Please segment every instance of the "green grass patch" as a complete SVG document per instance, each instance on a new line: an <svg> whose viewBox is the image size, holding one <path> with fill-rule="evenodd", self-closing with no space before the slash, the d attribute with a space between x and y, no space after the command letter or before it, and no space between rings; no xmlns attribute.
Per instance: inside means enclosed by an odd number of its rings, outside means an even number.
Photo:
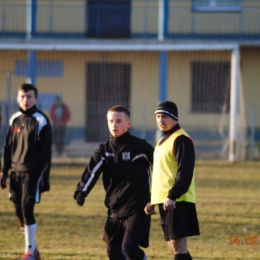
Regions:
<svg viewBox="0 0 260 260"><path fill-rule="evenodd" d="M231 163L223 162L202 162L198 161L196 167L196 178L197 208L201 232L200 236L188 238L188 247L194 259L222 259L232 260L239 259L260 259L260 209L259 205L260 195L260 162ZM74 190L85 167L75 165L71 167L53 167L51 174L51 191L43 194L41 203L36 205L35 212L38 225L37 236L37 242L42 255L42 259L55 260L75 259L100 260L107 259L105 243L102 241L103 229L106 218L106 209L103 204L105 193L103 189L101 177L87 199L83 207L78 206L73 198ZM24 249L24 238L19 230L12 203L8 199L8 190L0 190L0 259L18 259ZM149 259L160 260L169 260L173 258L164 240L160 225L159 214L152 215L152 222L149 248L145 249ZM239 238L240 244L236 244Z"/></svg>

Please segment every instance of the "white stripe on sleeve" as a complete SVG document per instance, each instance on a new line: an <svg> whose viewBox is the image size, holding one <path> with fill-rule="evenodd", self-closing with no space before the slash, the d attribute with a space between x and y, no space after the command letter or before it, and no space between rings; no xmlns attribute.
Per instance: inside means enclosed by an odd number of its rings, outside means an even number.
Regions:
<svg viewBox="0 0 260 260"><path fill-rule="evenodd" d="M147 154L140 154L138 155L132 159L132 162L137 159L139 158L143 158L142 157L146 159L151 167L151 163L148 159L146 155Z"/></svg>
<svg viewBox="0 0 260 260"><path fill-rule="evenodd" d="M94 167L91 173L91 177L90 177L85 185L82 190L83 191L85 192L92 181L95 175L95 174L99 168L100 168L103 163L103 160L105 160L105 158L101 157L101 161Z"/></svg>

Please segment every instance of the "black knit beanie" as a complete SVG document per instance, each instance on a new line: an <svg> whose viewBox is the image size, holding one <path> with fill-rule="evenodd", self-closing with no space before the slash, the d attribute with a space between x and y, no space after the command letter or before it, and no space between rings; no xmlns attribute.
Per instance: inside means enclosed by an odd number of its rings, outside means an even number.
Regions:
<svg viewBox="0 0 260 260"><path fill-rule="evenodd" d="M167 101L160 103L156 108L155 115L159 113L165 114L171 117L175 120L178 121L178 110L177 106L174 102L168 101Z"/></svg>

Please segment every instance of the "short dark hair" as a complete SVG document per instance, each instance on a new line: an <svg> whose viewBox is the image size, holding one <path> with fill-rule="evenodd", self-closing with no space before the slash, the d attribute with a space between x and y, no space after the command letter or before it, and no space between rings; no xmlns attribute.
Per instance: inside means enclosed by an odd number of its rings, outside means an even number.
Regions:
<svg viewBox="0 0 260 260"><path fill-rule="evenodd" d="M38 96L38 89L32 84L27 83L23 83L19 89L19 91L21 90L25 92L27 92L31 90L33 90L35 94L36 99Z"/></svg>
<svg viewBox="0 0 260 260"><path fill-rule="evenodd" d="M114 106L109 109L108 109L107 113L110 112L122 112L126 114L129 118L130 120L131 115L130 110L125 107L121 105L118 105Z"/></svg>

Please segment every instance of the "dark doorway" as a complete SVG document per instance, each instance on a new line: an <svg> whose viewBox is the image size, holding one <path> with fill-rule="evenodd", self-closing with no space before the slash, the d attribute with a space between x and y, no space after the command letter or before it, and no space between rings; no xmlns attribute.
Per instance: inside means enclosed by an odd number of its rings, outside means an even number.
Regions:
<svg viewBox="0 0 260 260"><path fill-rule="evenodd" d="M109 133L106 120L106 116L107 110L111 107L115 105L121 105L125 106L129 109L130 95L130 87L131 69L131 65L127 63L87 63L87 90L86 123L86 142L103 142L107 140L109 136Z"/></svg>
<svg viewBox="0 0 260 260"><path fill-rule="evenodd" d="M131 9L131 0L88 0L87 11L87 36L97 38L123 38L130 37L130 31Z"/></svg>

